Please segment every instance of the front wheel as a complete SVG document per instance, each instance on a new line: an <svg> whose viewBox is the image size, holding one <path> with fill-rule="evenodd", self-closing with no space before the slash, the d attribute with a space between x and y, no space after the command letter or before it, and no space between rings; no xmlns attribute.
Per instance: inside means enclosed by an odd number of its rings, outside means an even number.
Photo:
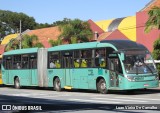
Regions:
<svg viewBox="0 0 160 113"><path fill-rule="evenodd" d="M106 88L106 83L104 79L100 79L98 83L97 84L97 89L100 93L104 94L108 93L107 86Z"/></svg>
<svg viewBox="0 0 160 113"><path fill-rule="evenodd" d="M16 77L14 81L14 86L16 89L20 89L20 82L18 77Z"/></svg>
<svg viewBox="0 0 160 113"><path fill-rule="evenodd" d="M54 81L54 90L59 91L61 91L61 83L59 78L57 77Z"/></svg>

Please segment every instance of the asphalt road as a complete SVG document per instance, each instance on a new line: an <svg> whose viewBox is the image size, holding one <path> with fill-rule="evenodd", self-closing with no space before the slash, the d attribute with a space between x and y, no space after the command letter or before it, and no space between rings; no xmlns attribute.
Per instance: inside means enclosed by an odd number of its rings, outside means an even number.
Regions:
<svg viewBox="0 0 160 113"><path fill-rule="evenodd" d="M119 112L123 112L121 113L128 112L137 113L141 112L146 113L155 112L159 113L160 107L160 88L143 90L137 90L132 94L128 94L127 92L123 91L112 91L111 90L109 94L100 94L95 91L83 90L73 90L71 91L67 90L60 92L53 91L52 89L48 88L49 89L44 88L30 87L24 87L21 89L15 89L11 87L7 86L0 87L0 113L21 112L53 112L60 113L58 112L75 113L94 113ZM11 109L12 111L8 110Z"/></svg>

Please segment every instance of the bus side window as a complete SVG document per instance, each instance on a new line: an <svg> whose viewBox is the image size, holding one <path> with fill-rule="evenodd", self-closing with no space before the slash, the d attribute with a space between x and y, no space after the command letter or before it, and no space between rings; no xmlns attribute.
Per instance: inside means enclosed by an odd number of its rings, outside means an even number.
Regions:
<svg viewBox="0 0 160 113"><path fill-rule="evenodd" d="M110 70L115 71L119 73L122 73L122 68L121 67L120 60L117 58L112 58L114 59L110 59Z"/></svg>
<svg viewBox="0 0 160 113"><path fill-rule="evenodd" d="M37 67L37 58L36 54L32 54L31 56L30 54L29 64L30 64L29 68L32 69L36 69Z"/></svg>
<svg viewBox="0 0 160 113"><path fill-rule="evenodd" d="M61 68L61 63L60 56L60 52L50 52L49 54L48 67L51 68Z"/></svg>
<svg viewBox="0 0 160 113"><path fill-rule="evenodd" d="M22 55L22 69L28 69L29 67L29 59L28 55Z"/></svg>
<svg viewBox="0 0 160 113"><path fill-rule="evenodd" d="M73 59L74 68L79 68L80 66L80 52L81 51L77 50L73 52L75 54L73 55L74 61Z"/></svg>
<svg viewBox="0 0 160 113"><path fill-rule="evenodd" d="M106 67L107 62L106 57L105 48L100 48L102 49L96 49L95 52L95 56L94 54L95 60L95 67L103 67L101 68Z"/></svg>
<svg viewBox="0 0 160 113"><path fill-rule="evenodd" d="M5 56L3 60L4 60L3 63L4 63L4 67L7 69L12 69L13 68L12 63L12 57L10 56Z"/></svg>
<svg viewBox="0 0 160 113"><path fill-rule="evenodd" d="M13 68L16 69L21 69L22 68L21 61L21 55L17 55L13 56Z"/></svg>
<svg viewBox="0 0 160 113"><path fill-rule="evenodd" d="M94 67L94 56L93 58L94 54L93 56L94 53L92 49L87 49L89 50L84 50L80 51L82 52L82 56L81 65L82 63L81 67L90 67ZM83 66L83 65L84 65L85 66Z"/></svg>
<svg viewBox="0 0 160 113"><path fill-rule="evenodd" d="M89 61L90 61L92 54L91 56L92 52L91 50L82 50L81 53L81 67L91 67L89 65Z"/></svg>
<svg viewBox="0 0 160 113"><path fill-rule="evenodd" d="M55 63L56 68L61 68L61 64L60 60L56 60Z"/></svg>
<svg viewBox="0 0 160 113"><path fill-rule="evenodd" d="M75 59L74 62L74 66L75 68L79 68L80 66L80 60L79 59Z"/></svg>

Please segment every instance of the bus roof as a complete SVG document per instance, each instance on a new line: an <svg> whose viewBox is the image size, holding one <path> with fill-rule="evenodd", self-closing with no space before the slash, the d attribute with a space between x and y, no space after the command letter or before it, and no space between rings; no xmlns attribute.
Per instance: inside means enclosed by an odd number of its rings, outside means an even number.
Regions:
<svg viewBox="0 0 160 113"><path fill-rule="evenodd" d="M128 40L102 40L104 41L96 42L89 42L85 43L71 44L62 45L49 48L48 51L54 51L63 50L78 49L92 48L99 47L110 47L114 48L118 50L130 50L134 49L138 50L136 49L143 50L147 50L147 48L141 44Z"/></svg>
<svg viewBox="0 0 160 113"><path fill-rule="evenodd" d="M18 54L23 54L30 53L34 53L38 51L38 48L30 48L26 49L20 49L9 51L2 54L5 55L12 55L15 54L13 55Z"/></svg>
<svg viewBox="0 0 160 113"><path fill-rule="evenodd" d="M49 48L48 47L48 51L52 51L65 50L79 49L92 48L97 47L97 44L99 44L99 42L88 42L86 43L81 43L71 44L61 45Z"/></svg>
<svg viewBox="0 0 160 113"><path fill-rule="evenodd" d="M118 49L116 50L130 50L133 49L131 50L136 49L147 50L147 49L144 45L128 40L103 40L99 42L102 43L109 43L113 45Z"/></svg>
<svg viewBox="0 0 160 113"><path fill-rule="evenodd" d="M111 47L118 50L127 50L136 49L143 50L147 50L147 48L141 44L128 40L104 40L102 41L93 42L81 43L71 44L61 45L49 48L48 47L48 51L54 51L65 50L69 50L82 49L89 48L104 47ZM7 52L6 52L2 55L18 54L33 53L37 52L38 50L38 48L29 48L27 49L22 49L14 50Z"/></svg>

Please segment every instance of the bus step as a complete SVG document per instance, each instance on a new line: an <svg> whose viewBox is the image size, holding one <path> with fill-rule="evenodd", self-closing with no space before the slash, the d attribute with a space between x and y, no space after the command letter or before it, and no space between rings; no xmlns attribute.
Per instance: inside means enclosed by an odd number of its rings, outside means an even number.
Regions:
<svg viewBox="0 0 160 113"><path fill-rule="evenodd" d="M71 91L72 87L70 86L64 86L65 89L70 89Z"/></svg>

